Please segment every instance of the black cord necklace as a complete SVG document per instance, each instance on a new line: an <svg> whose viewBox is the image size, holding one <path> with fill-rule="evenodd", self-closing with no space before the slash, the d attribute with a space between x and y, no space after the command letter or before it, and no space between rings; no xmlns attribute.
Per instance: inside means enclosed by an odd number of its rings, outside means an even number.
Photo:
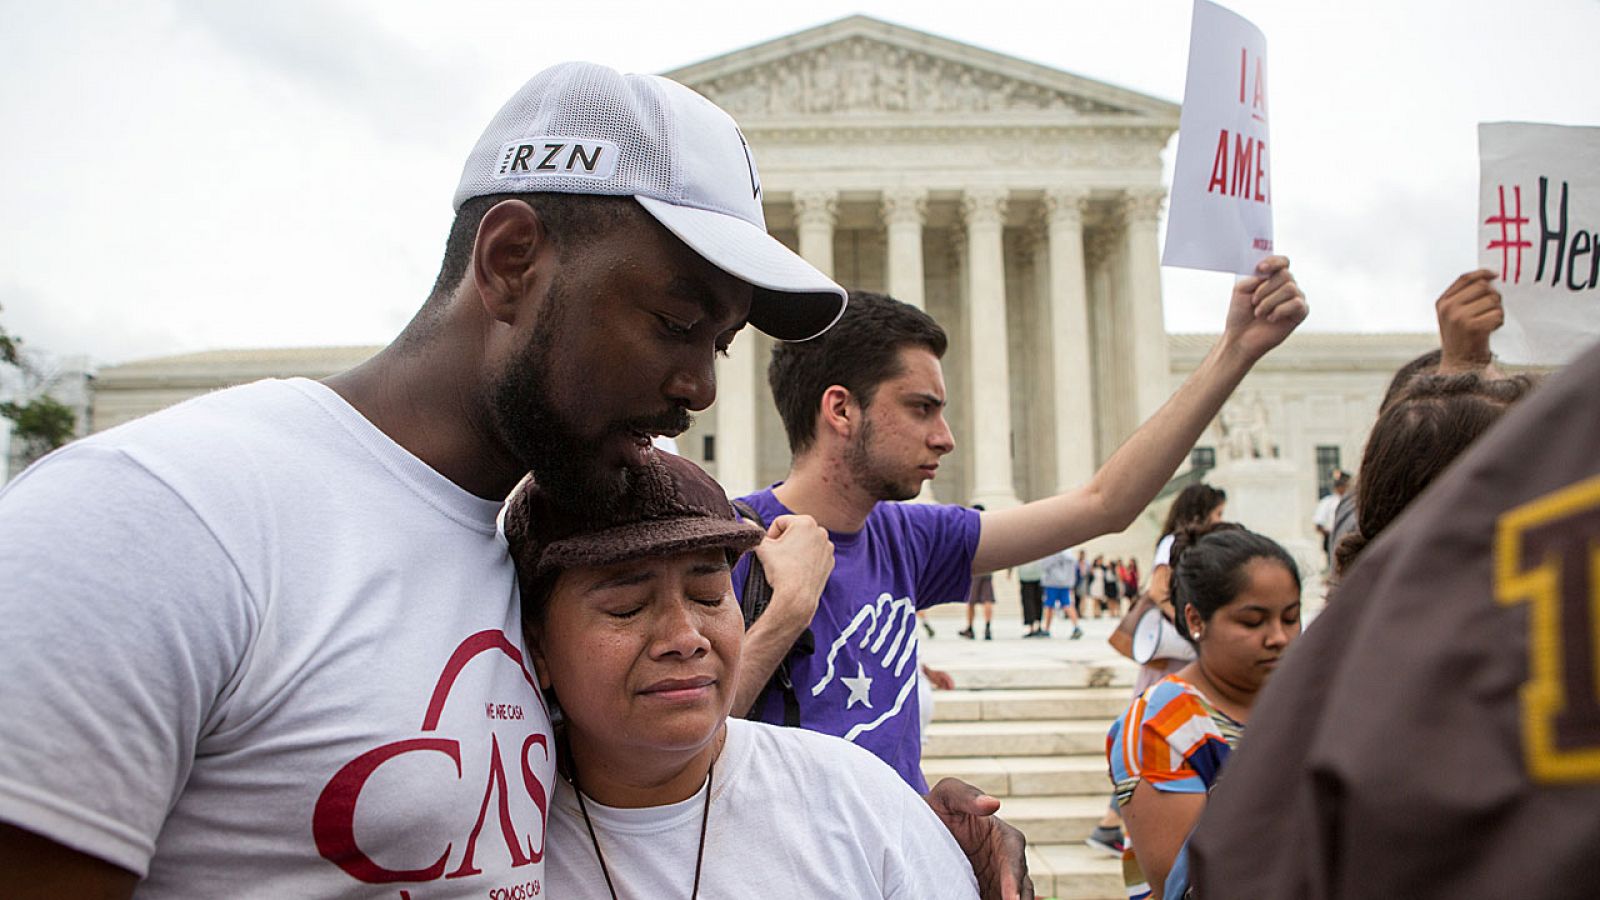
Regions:
<svg viewBox="0 0 1600 900"><path fill-rule="evenodd" d="M567 755L572 784L593 847L612 900L618 900L618 896L586 806L583 793L579 782L576 764L570 752ZM701 877L703 858L713 783L715 757L708 766L706 782L706 798L703 808L692 891L690 900L696 900Z"/></svg>

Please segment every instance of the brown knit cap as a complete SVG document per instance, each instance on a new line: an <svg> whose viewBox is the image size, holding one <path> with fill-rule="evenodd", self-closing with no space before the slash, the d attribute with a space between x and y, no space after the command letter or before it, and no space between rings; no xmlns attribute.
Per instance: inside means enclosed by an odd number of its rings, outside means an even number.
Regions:
<svg viewBox="0 0 1600 900"><path fill-rule="evenodd" d="M522 577L536 577L553 569L605 565L632 559L668 556L705 548L722 548L742 553L760 543L764 530L739 518L721 487L693 462L674 454L656 451L645 466L629 470L630 485L613 513L597 520L592 511L558 508L531 479L509 499L504 528L511 550Z"/></svg>

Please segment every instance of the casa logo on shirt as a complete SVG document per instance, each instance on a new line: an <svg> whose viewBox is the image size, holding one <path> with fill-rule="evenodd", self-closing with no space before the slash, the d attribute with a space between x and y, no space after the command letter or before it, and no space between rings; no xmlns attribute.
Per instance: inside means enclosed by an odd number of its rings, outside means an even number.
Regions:
<svg viewBox="0 0 1600 900"><path fill-rule="evenodd" d="M853 723L842 737L851 741L899 715L916 684L916 608L909 597L897 598L882 592L874 602L863 605L828 648L822 674L809 688L811 696L842 705L844 720Z"/></svg>
<svg viewBox="0 0 1600 900"><path fill-rule="evenodd" d="M358 881L368 884L416 885L481 875L486 867L506 878L507 884L489 889L489 895L534 897L541 894L545 831L554 760L542 698L517 646L500 630L485 630L465 638L453 652L436 681L416 734L384 743L354 757L327 780L311 814L313 838L319 854ZM514 665L520 679L494 679L495 684L527 685L513 697L468 696L467 685L483 685L485 667ZM469 666L478 677L462 679ZM403 889L398 896L406 900L412 895Z"/></svg>

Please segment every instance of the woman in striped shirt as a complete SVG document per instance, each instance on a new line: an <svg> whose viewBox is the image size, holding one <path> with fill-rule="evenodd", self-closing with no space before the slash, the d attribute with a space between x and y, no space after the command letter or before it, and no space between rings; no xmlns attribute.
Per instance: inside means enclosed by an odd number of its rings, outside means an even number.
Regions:
<svg viewBox="0 0 1600 900"><path fill-rule="evenodd" d="M1167 882L1223 764L1247 723L1254 700L1288 646L1300 633L1300 582L1296 564L1276 542L1227 522L1180 533L1173 551L1173 595L1180 629L1197 650L1197 660L1149 687L1111 728L1106 745L1110 772L1129 838L1123 859L1129 898L1179 897L1181 889Z"/></svg>

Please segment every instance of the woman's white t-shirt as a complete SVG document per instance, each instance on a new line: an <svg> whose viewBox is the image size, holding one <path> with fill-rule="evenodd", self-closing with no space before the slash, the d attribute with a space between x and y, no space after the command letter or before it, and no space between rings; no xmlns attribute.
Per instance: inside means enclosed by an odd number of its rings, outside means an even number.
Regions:
<svg viewBox="0 0 1600 900"><path fill-rule="evenodd" d="M843 738L730 718L725 746L715 766L699 894L703 898L756 897L899 898L977 898L976 880L965 856L931 808L881 760ZM643 809L619 809L584 800L596 834L592 842L570 784L559 777L550 812L547 864L547 894L560 900L610 900L593 844L598 841L618 898L687 898L691 895L706 787L681 803Z"/></svg>

